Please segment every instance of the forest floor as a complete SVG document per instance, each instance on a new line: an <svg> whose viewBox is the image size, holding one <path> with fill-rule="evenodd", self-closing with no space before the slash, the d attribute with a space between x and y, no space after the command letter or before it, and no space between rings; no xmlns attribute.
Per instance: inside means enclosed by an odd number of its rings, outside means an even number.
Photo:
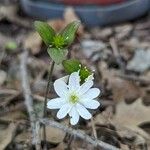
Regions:
<svg viewBox="0 0 150 150"><path fill-rule="evenodd" d="M133 21L105 27L99 27L87 28L83 25L79 28L75 42L70 47L69 57L78 59L84 64L93 70L95 75L95 86L102 90L98 99L101 104L98 110L92 111L94 120L94 124L98 140L102 141L122 150L150 150L150 15L148 14L138 19ZM43 105L48 72L51 61L47 53L46 49L39 36L35 31L33 27L33 23L34 19L27 16L21 11L18 2L14 0L12 1L0 1L0 150L25 150L34 149L31 143L32 135L29 118L22 89L22 73L20 67L22 60L22 54L25 50L29 53L26 60L27 64L27 76L29 80L33 102L33 106L37 116L42 118L43 112ZM47 137L48 149L56 150L73 149L71 150L95 149L92 144L80 139L76 136L71 136L60 129L48 125L46 129ZM57 32L69 22L78 17L69 9L64 14L64 19L59 19L49 20L48 22ZM81 130L91 137L93 137L92 122L80 119L79 125L71 128ZM48 110L48 119L56 121L64 125L69 126L69 121L67 116L63 121L56 118L56 111L52 111ZM58 78L65 76L62 66L56 65L53 77L53 81ZM47 97L52 98L56 97L53 86Z"/></svg>

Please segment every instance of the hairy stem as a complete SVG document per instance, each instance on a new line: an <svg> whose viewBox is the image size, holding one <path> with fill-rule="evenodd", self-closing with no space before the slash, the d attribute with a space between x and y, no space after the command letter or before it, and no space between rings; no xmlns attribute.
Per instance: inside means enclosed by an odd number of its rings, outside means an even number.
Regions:
<svg viewBox="0 0 150 150"><path fill-rule="evenodd" d="M47 115L47 109L46 111L47 107L46 108L47 104L47 98L50 86L50 85L52 81L52 75L55 63L56 62L52 61L52 64L51 64L48 76L48 81L45 93L44 106L44 110L43 115L44 119ZM43 134L44 146L44 150L47 150L46 135L46 127L47 126L43 125Z"/></svg>

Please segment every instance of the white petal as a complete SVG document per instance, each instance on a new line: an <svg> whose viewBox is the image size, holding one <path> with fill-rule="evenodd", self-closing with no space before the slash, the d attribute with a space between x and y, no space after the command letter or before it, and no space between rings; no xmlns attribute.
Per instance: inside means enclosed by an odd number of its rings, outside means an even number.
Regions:
<svg viewBox="0 0 150 150"><path fill-rule="evenodd" d="M57 118L60 119L64 118L71 109L72 108L72 104L71 106L68 102L67 104L64 104L57 113Z"/></svg>
<svg viewBox="0 0 150 150"><path fill-rule="evenodd" d="M80 79L79 72L74 72L70 75L69 80L69 90L75 90L79 88L80 86Z"/></svg>
<svg viewBox="0 0 150 150"><path fill-rule="evenodd" d="M68 82L69 76L69 75L62 77L58 79L57 80L57 81L61 80L65 82L66 84Z"/></svg>
<svg viewBox="0 0 150 150"><path fill-rule="evenodd" d="M93 81L91 80L87 80L89 81L84 82L81 86L79 90L80 95L81 95L88 91L93 85Z"/></svg>
<svg viewBox="0 0 150 150"><path fill-rule="evenodd" d="M52 109L58 109L62 107L66 102L64 99L60 98L53 98L55 99L50 99L47 104L47 108Z"/></svg>
<svg viewBox="0 0 150 150"><path fill-rule="evenodd" d="M78 123L79 119L79 114L74 106L69 113L69 115L71 118L70 117L70 122L72 125L76 125Z"/></svg>
<svg viewBox="0 0 150 150"><path fill-rule="evenodd" d="M55 81L54 84L54 88L58 96L63 97L65 96L68 91L68 88L66 83L62 80L59 79Z"/></svg>
<svg viewBox="0 0 150 150"><path fill-rule="evenodd" d="M100 105L100 103L96 100L86 100L88 101L84 100L86 101L82 101L82 103L86 108L93 109L97 109Z"/></svg>
<svg viewBox="0 0 150 150"><path fill-rule="evenodd" d="M95 98L100 94L100 90L97 88L92 88L90 89L84 94L82 96L83 99L87 99L91 100Z"/></svg>
<svg viewBox="0 0 150 150"><path fill-rule="evenodd" d="M78 104L77 103L76 108L80 116L85 119L90 119L92 116L86 108L80 104Z"/></svg>

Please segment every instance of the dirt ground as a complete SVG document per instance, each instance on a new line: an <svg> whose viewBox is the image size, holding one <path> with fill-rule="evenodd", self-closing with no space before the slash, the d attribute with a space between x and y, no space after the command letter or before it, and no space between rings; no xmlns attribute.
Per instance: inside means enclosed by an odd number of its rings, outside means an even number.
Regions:
<svg viewBox="0 0 150 150"><path fill-rule="evenodd" d="M101 93L97 100L102 104L97 110L91 112L93 115L96 133L98 139L123 150L150 150L150 15L147 14L136 20L111 26L87 28L83 25L79 28L75 42L70 47L69 58L76 58L93 70L95 75L95 86L101 90ZM43 113L43 105L48 72L51 61L47 53L46 48L38 34L34 31L33 24L34 19L24 14L19 7L19 3L15 0L1 0L0 3L0 150L24 150L35 149L31 143L32 135L28 113L24 102L24 98L22 88L20 68L21 55L24 50L29 52L27 60L28 77L32 94L34 109L37 117L42 117ZM47 137L48 149L57 150L72 149L70 150L97 149L90 144L82 140L75 136L71 136L63 131L59 129L48 126L46 131ZM66 11L63 19L48 20L48 22L57 31L63 28L67 23L71 21L70 18L77 18L73 11ZM80 130L93 137L93 134L91 121L86 121L81 118L79 124L72 128ZM63 124L69 125L68 117L62 120L56 119L56 111L52 111L48 110L48 118ZM53 77L53 81L58 78L63 77L65 74L61 65L56 65ZM56 97L53 86L48 98Z"/></svg>

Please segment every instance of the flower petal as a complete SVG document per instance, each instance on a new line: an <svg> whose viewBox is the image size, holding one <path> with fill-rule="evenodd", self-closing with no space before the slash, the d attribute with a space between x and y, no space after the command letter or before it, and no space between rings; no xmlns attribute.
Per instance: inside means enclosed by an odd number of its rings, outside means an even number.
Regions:
<svg viewBox="0 0 150 150"><path fill-rule="evenodd" d="M69 113L69 115L71 118L70 117L70 122L72 125L76 125L78 123L79 119L79 114L74 106Z"/></svg>
<svg viewBox="0 0 150 150"><path fill-rule="evenodd" d="M80 79L79 72L74 72L70 75L69 80L69 90L75 90L79 88L80 86Z"/></svg>
<svg viewBox="0 0 150 150"><path fill-rule="evenodd" d="M100 94L100 90L97 88L92 88L90 89L86 92L86 93L82 95L82 99L87 99L91 100L95 98Z"/></svg>
<svg viewBox="0 0 150 150"><path fill-rule="evenodd" d="M57 113L57 118L60 119L64 118L71 109L72 108L72 104L71 106L68 102L67 104L64 104Z"/></svg>
<svg viewBox="0 0 150 150"><path fill-rule="evenodd" d="M60 98L53 98L55 99L50 99L47 104L47 108L52 109L58 109L62 107L66 102L64 99Z"/></svg>
<svg viewBox="0 0 150 150"><path fill-rule="evenodd" d="M81 95L88 91L93 85L93 81L91 80L87 80L89 81L84 82L81 86L79 90L80 95Z"/></svg>
<svg viewBox="0 0 150 150"><path fill-rule="evenodd" d="M89 112L83 105L79 104L78 105L77 103L76 108L79 114L82 118L87 119L87 120L91 118L92 116Z"/></svg>
<svg viewBox="0 0 150 150"><path fill-rule="evenodd" d="M96 100L84 100L86 101L82 101L82 103L86 108L93 109L97 109L100 105L100 103Z"/></svg>
<svg viewBox="0 0 150 150"><path fill-rule="evenodd" d="M59 79L55 81L54 84L54 88L58 96L63 97L65 96L68 91L68 88L66 83L62 80Z"/></svg>

